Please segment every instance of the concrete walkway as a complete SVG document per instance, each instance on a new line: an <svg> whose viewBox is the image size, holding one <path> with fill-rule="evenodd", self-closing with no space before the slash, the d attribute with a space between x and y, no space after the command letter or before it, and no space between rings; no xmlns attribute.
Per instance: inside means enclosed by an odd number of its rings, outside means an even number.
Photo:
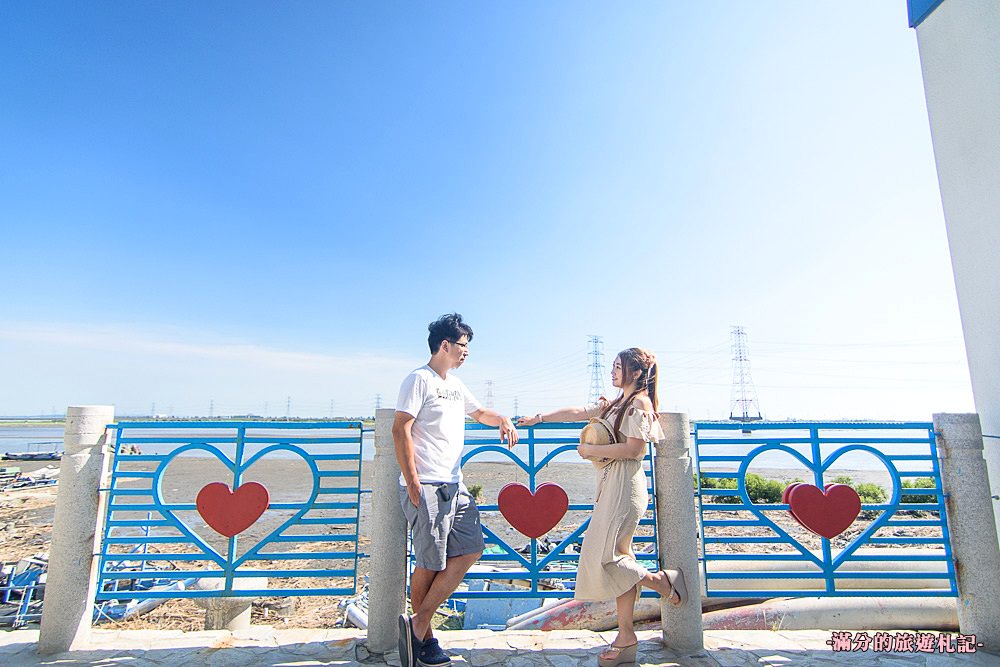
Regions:
<svg viewBox="0 0 1000 667"><path fill-rule="evenodd" d="M266 626L255 626L245 634L226 631L181 632L177 631L121 631L95 630L90 649L46 656L36 654L37 630L0 631L0 666L17 667L32 665L197 665L247 667L254 665L279 665L302 667L325 665L400 665L396 653L373 657L365 651L363 631L348 629L318 630L302 629L276 629ZM830 631L705 631L706 650L690 655L672 653L659 642L659 631L640 632L640 665L678 665L684 667L721 667L780 666L813 667L836 665L898 665L983 667L1000 665L1000 656L979 652L973 654L866 652L833 652L827 643L831 638ZM453 654L455 667L497 665L512 667L555 667L594 666L601 647L613 638L614 632L562 631L491 632L478 630L441 632L437 634L443 646Z"/></svg>

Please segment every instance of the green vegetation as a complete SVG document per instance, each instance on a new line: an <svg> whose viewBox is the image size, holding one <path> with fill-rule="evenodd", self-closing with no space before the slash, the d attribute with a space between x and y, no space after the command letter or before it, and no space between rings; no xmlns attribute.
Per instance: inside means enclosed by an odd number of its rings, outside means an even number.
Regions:
<svg viewBox="0 0 1000 667"><path fill-rule="evenodd" d="M935 488L934 478L923 477L912 480L904 480L902 483L902 489ZM937 503L937 496L920 494L922 495L902 495L900 503L921 504Z"/></svg>
<svg viewBox="0 0 1000 667"><path fill-rule="evenodd" d="M754 473L747 473L745 482L747 493L753 504L779 504L785 488L790 484L804 480L798 479L780 481L763 477ZM890 495L885 488L877 484L868 482L856 483L850 476L842 475L833 479L833 483L848 485L857 492L862 504L875 505L885 503ZM924 477L911 480L902 481L901 505L910 504L930 504L938 502L935 495L905 495L906 491L912 489L933 489L935 486L933 478ZM735 478L712 478L702 476L699 484L704 491L719 490L736 490L739 484ZM714 504L741 504L741 499L737 496L716 496L705 493L703 501ZM860 515L862 519L874 519L881 514L881 510L863 510ZM699 487L695 478L695 490ZM901 510L908 514L914 511ZM917 510L918 515L923 513Z"/></svg>
<svg viewBox="0 0 1000 667"><path fill-rule="evenodd" d="M737 480L733 478L715 478L701 477L701 488L704 490L733 490L737 489ZM718 496L705 494L702 501L717 504L737 504L741 502L738 496ZM696 490L698 487L698 480L694 479L694 484Z"/></svg>
<svg viewBox="0 0 1000 667"><path fill-rule="evenodd" d="M774 479L769 479L753 473L748 473L745 480L747 492L752 502L756 503L771 504L780 503L783 491L788 485Z"/></svg>
<svg viewBox="0 0 1000 667"><path fill-rule="evenodd" d="M474 483L472 484L468 484L467 488L470 494L471 494L478 504L481 504L483 500L483 488L482 484L478 483Z"/></svg>
<svg viewBox="0 0 1000 667"><path fill-rule="evenodd" d="M747 473L745 482L747 493L751 501L756 504L769 504L780 503L782 492L788 483L773 479L766 478L754 473ZM737 480L733 478L713 478L701 477L701 489L734 490L738 488ZM710 496L712 503L718 503L737 504L741 502L739 496Z"/></svg>

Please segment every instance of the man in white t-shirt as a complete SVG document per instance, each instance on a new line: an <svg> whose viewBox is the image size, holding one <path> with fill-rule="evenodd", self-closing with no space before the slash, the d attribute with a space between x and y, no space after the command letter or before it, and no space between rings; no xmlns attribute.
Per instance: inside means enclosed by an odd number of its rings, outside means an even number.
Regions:
<svg viewBox="0 0 1000 667"><path fill-rule="evenodd" d="M411 531L415 566L410 582L410 596L413 616L400 615L399 653L402 667L439 667L450 664L450 659L433 636L430 624L435 611L455 590L471 565L479 559L484 547L478 507L463 483L460 465L463 448L466 414L483 424L500 428L500 440L512 447L518 440L517 431L509 418L480 404L460 379L448 373L464 364L473 332L457 313L443 316L429 325L428 342L432 356L429 362L406 377L401 386L392 430L396 455L400 468L400 501Z"/></svg>

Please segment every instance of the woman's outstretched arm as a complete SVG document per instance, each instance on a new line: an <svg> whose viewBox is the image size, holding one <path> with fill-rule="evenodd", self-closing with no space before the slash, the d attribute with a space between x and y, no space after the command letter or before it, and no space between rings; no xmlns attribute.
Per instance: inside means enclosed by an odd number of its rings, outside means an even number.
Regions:
<svg viewBox="0 0 1000 667"><path fill-rule="evenodd" d="M539 413L530 417L523 417L519 418L517 425L522 427L527 426L533 426L539 423L546 422L556 422L579 421L585 420L589 417L588 410L584 407L568 407L545 413Z"/></svg>

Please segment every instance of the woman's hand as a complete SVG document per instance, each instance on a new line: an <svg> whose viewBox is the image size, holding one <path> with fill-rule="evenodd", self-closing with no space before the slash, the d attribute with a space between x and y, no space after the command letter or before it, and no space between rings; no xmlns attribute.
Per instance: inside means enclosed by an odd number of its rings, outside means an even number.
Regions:
<svg viewBox="0 0 1000 667"><path fill-rule="evenodd" d="M592 446L590 445L581 443L577 447L577 451L580 457L586 459L590 459L591 455L590 451Z"/></svg>
<svg viewBox="0 0 1000 667"><path fill-rule="evenodd" d="M533 426L541 422L541 414L536 414L535 416L529 417L521 417L518 419L517 426L524 427Z"/></svg>

